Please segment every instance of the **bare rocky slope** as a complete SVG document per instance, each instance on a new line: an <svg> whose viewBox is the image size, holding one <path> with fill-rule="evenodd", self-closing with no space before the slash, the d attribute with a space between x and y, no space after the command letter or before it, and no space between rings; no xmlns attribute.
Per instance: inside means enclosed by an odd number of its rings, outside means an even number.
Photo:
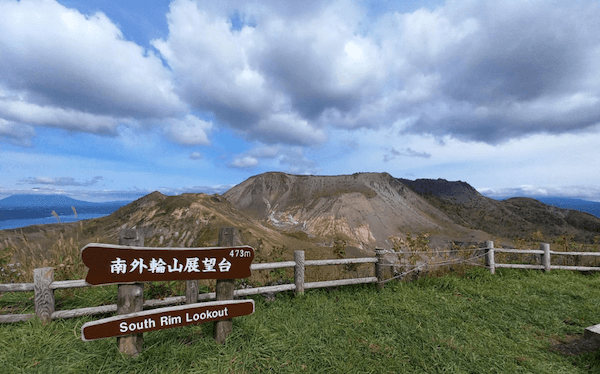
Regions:
<svg viewBox="0 0 600 374"><path fill-rule="evenodd" d="M260 221L286 232L304 232L313 237L331 241L340 237L352 246L364 251L372 251L376 246L386 248L391 246L390 237L403 237L408 233L430 232L437 238L454 239L467 236L481 238L477 230L467 229L458 225L449 217L426 200L387 173L360 173L351 175L329 176L303 176L272 172L252 177L226 192L224 196L234 207Z"/></svg>

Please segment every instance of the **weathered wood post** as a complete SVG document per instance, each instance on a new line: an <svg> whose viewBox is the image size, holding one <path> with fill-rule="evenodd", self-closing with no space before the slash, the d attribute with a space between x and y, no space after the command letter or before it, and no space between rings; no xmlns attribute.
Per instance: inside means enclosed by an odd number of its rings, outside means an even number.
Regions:
<svg viewBox="0 0 600 374"><path fill-rule="evenodd" d="M117 314L125 314L143 311L143 283L135 283L133 284L122 284L118 285L117 305ZM143 346L143 333L138 333L120 337L117 337L117 345L120 352L129 356L137 356L142 352ZM144 238L141 230L131 229L122 229L119 234L119 245L140 246L144 246Z"/></svg>
<svg viewBox="0 0 600 374"><path fill-rule="evenodd" d="M377 284L377 289L381 291L384 287L384 258L385 250L376 248L375 252L376 252L377 261L375 264L375 271L377 279L378 279Z"/></svg>
<svg viewBox="0 0 600 374"><path fill-rule="evenodd" d="M301 250L294 250L294 259L295 263L294 272L294 282L296 287L295 291L295 295L303 295L304 293L305 266L305 252Z"/></svg>
<svg viewBox="0 0 600 374"><path fill-rule="evenodd" d="M485 264L488 268L491 274L495 274L495 268L494 247L494 242L492 241L486 241L486 251Z"/></svg>
<svg viewBox="0 0 600 374"><path fill-rule="evenodd" d="M45 267L43 268L34 269L34 292L35 312L38 318L45 323L49 323L52 319L52 315L55 311L55 304L54 291L49 288L54 279L54 268L50 267Z"/></svg>
<svg viewBox="0 0 600 374"><path fill-rule="evenodd" d="M235 286L233 279L218 279L216 283L216 301L227 300L232 300ZM221 247L230 247L235 245L240 241L239 237L239 233L237 229L232 227L225 228L220 228L218 246ZM225 320L222 320L215 322L214 327L213 336L216 342L224 344L227 337L233 330L232 319Z"/></svg>
<svg viewBox="0 0 600 374"><path fill-rule="evenodd" d="M541 257L542 263L546 272L549 272L551 269L550 247L550 245L546 243L541 243L540 245L540 249L544 251L544 252Z"/></svg>
<svg viewBox="0 0 600 374"><path fill-rule="evenodd" d="M197 280L187 280L186 283L186 303L189 304L196 303L198 302L199 294L199 281Z"/></svg>

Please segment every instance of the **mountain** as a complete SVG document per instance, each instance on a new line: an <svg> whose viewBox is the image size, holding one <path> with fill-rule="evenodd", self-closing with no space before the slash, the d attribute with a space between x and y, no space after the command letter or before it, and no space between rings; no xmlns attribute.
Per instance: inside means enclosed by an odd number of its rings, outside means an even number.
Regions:
<svg viewBox="0 0 600 374"><path fill-rule="evenodd" d="M362 173L350 175L330 176L303 176L272 172L254 176L227 191L224 196L238 210L260 221L284 232L303 232L312 237L331 242L336 239L342 239L361 250L373 250L376 246L390 248L390 237L403 237L408 233L428 232L448 236L464 236L468 230L458 225L444 213L438 210L423 198L387 173Z"/></svg>
<svg viewBox="0 0 600 374"><path fill-rule="evenodd" d="M579 199L559 197L536 197L534 198L546 204L566 209L576 210L588 213L600 218L600 202L597 202Z"/></svg>
<svg viewBox="0 0 600 374"><path fill-rule="evenodd" d="M565 209L547 205L535 199L518 197L499 201L483 196L465 182L450 182L443 179L434 180L424 179L418 179L414 181L399 178L399 181L418 193L431 204L451 217L456 223L471 229L481 230L494 235L509 238L529 239L536 237L554 238L560 236L570 236L579 241L590 243L594 242L594 237L600 235L600 218L577 210Z"/></svg>

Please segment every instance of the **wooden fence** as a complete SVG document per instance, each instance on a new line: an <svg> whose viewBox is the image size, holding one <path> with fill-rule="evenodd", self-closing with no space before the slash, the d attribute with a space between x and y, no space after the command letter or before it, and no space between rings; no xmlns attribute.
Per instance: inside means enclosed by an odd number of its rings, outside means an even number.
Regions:
<svg viewBox="0 0 600 374"><path fill-rule="evenodd" d="M389 264L384 261L384 255L396 253L389 250L377 249L375 257L343 259L315 260L305 260L304 251L294 251L294 260L281 262L251 264L251 270L269 270L287 268L294 268L294 283L278 285L234 290L233 295L238 297L259 294L293 291L297 294L302 294L305 289L322 288L358 284L377 283L378 289L382 289L386 281L384 277L384 268L391 267L411 266L404 264ZM0 323L6 323L30 320L36 316L45 321L117 312L117 304L66 310L56 311L54 303L54 290L74 288L90 287L91 285L83 280L53 281L54 269L48 267L34 270L34 283L0 284L0 292L13 292L34 291L35 309L35 314L10 314L0 315ZM500 248L494 248L493 241L488 241L485 248L479 248L474 251L485 251L485 265L493 275L496 268L536 269L548 271L558 269L580 271L600 271L600 267L551 265L552 255L583 256L600 256L600 252L561 252L551 251L549 244L542 243L539 250L524 250ZM374 277L356 278L315 282L304 282L305 267L313 266L363 264L374 263ZM188 281L186 285L186 295L143 301L143 308L149 308L182 303L191 303L201 300L212 300L216 298L216 292L198 294L197 287L194 289L193 283ZM501 264L495 262L495 252L522 254L536 254L541 256L540 264ZM407 255L397 251L397 255Z"/></svg>
<svg viewBox="0 0 600 374"><path fill-rule="evenodd" d="M550 245L546 243L540 243L540 250L522 250L516 249L494 248L494 244L493 241L487 241L485 250L486 252L486 266L492 274L495 274L495 269L498 268L536 269L548 271L553 270L595 271L600 271L600 267L576 266L552 265L551 262L552 255L579 256L591 256L600 257L600 252L559 252L550 250ZM535 254L540 255L540 264L500 264L495 262L495 252L511 253L518 254Z"/></svg>
<svg viewBox="0 0 600 374"><path fill-rule="evenodd" d="M305 260L304 251L294 251L294 261L289 261L270 263L259 263L251 265L251 270L268 270L286 268L294 268L294 284L287 284L234 290L233 296L241 296L288 291L293 291L297 294L302 294L305 289L320 288L357 284L376 283L379 289L384 288L383 270L384 266L383 259L384 250L376 250L376 257L344 259L314 260ZM0 292L15 292L34 291L35 309L35 314L10 314L0 315L0 323L6 323L30 320L36 316L45 321L117 312L117 304L66 310L55 311L53 290L62 289L92 287L84 280L53 281L54 269L50 267L34 269L34 283L0 284ZM305 266L312 266L360 264L365 263L374 263L376 277L355 278L315 282L304 282ZM191 295L187 291L185 296L179 296L143 301L143 308L149 308L187 302L190 303L195 302L193 296L197 296L196 300L211 300L216 298L216 292ZM187 287L190 282L186 282Z"/></svg>

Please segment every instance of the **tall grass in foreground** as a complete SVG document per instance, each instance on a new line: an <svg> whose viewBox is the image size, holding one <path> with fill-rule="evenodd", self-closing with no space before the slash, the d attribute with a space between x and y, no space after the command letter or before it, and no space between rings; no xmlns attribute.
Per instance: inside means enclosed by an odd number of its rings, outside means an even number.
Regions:
<svg viewBox="0 0 600 374"><path fill-rule="evenodd" d="M377 292L374 285L347 287L331 290L308 290L304 297L294 297L290 294L278 294L275 301L265 302L263 297L256 295L256 314L234 319L234 330L223 347L212 340L212 323L148 333L144 335L144 351L138 358L125 358L118 353L114 338L88 342L80 341L80 325L95 318L89 317L52 322L47 326L35 321L0 326L0 373L254 373L265 372L298 373L579 373L600 372L600 352L566 356L551 349L553 343L560 342L569 334L581 334L586 327L600 322L600 276L561 271L543 272L500 268L494 277L484 269L476 268L459 277L448 275L438 278L426 278L411 282L389 282L383 291ZM108 296L99 288L93 288L64 303L74 307L90 306ZM0 307L9 299L28 296L21 294L4 294L0 299Z"/></svg>

